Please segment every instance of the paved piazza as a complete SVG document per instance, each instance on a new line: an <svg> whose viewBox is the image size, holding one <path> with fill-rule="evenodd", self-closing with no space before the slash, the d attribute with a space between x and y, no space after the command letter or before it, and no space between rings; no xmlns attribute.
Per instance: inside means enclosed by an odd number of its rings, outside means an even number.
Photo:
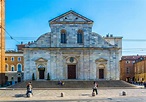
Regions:
<svg viewBox="0 0 146 102"><path fill-rule="evenodd" d="M15 102L17 101L22 102L30 101L33 102L59 102L57 101L62 102L146 102L146 89L142 88L137 88L133 89L131 88L127 89L123 88L122 89L110 88L99 88L98 91L99 94L94 97L91 95L92 91L92 89L56 89L46 89L42 90L37 89L33 89L33 97L29 98L28 98L25 96L26 90L22 89L16 90L9 90L1 89L0 92L0 101L3 102L10 102L8 101ZM126 91L127 95L125 96L121 96L120 94L122 91ZM64 97L61 97L61 92L65 93L64 94Z"/></svg>

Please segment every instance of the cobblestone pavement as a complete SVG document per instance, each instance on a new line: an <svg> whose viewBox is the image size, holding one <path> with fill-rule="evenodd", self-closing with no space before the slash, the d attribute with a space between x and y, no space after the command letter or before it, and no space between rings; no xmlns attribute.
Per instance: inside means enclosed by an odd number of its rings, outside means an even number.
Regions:
<svg viewBox="0 0 146 102"><path fill-rule="evenodd" d="M30 98L28 98L25 96L26 90L18 89L20 90L7 90L1 89L0 92L0 100L1 102L8 101L6 102L10 101L17 102L15 101L24 102L28 101L37 102L49 102L47 101L54 102L89 102L146 102L146 89L141 88L135 89L126 89L106 88L99 88L98 91L99 94L94 97L92 95L92 89L57 89L46 89L42 90L36 89L33 90L33 96ZM121 96L121 92L124 91L127 93L126 96ZM61 97L61 93L63 92L64 93L64 97Z"/></svg>

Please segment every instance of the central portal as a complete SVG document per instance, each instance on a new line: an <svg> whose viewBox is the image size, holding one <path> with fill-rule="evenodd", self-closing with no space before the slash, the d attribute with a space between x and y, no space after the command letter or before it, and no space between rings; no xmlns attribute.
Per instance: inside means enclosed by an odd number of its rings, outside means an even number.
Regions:
<svg viewBox="0 0 146 102"><path fill-rule="evenodd" d="M76 65L68 65L68 79L76 79Z"/></svg>
<svg viewBox="0 0 146 102"><path fill-rule="evenodd" d="M99 79L104 79L104 69L99 69Z"/></svg>
<svg viewBox="0 0 146 102"><path fill-rule="evenodd" d="M44 68L40 68L39 71L39 79L44 79L44 75L45 69Z"/></svg>

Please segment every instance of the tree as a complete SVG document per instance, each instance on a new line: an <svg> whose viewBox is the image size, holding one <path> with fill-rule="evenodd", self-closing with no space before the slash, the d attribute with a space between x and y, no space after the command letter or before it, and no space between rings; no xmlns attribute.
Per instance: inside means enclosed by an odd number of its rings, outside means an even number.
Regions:
<svg viewBox="0 0 146 102"><path fill-rule="evenodd" d="M33 72L32 76L32 80L35 80L35 77Z"/></svg>

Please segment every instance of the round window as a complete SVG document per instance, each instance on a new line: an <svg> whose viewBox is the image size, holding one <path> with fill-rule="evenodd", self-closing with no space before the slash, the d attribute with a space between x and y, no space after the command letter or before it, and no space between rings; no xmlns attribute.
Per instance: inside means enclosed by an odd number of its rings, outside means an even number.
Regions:
<svg viewBox="0 0 146 102"><path fill-rule="evenodd" d="M74 62L74 58L72 57L70 57L70 62L73 63Z"/></svg>

